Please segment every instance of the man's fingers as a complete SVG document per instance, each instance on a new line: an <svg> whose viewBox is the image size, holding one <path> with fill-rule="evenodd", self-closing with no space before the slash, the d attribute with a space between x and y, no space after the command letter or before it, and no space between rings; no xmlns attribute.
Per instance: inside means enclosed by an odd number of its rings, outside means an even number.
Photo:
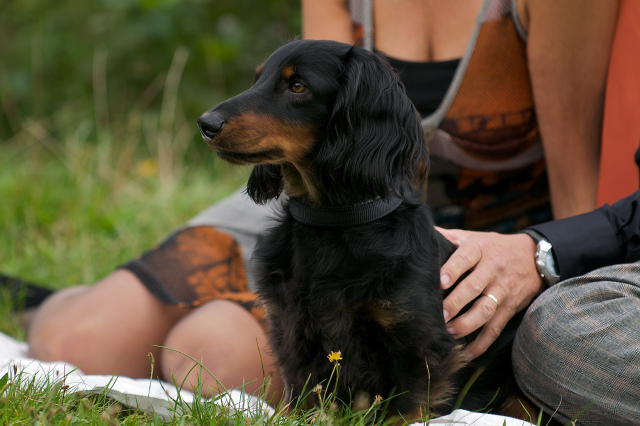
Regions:
<svg viewBox="0 0 640 426"><path fill-rule="evenodd" d="M457 249L450 257L441 268L441 286L443 289L447 289L457 281L461 275L475 266L480 261L482 254L478 244L468 244Z"/></svg>
<svg viewBox="0 0 640 426"><path fill-rule="evenodd" d="M495 342L506 325L513 315L512 312L505 308L500 308L495 314L491 320L485 324L483 328L474 341L469 344L465 349L466 353L466 359L471 360L483 354L488 349L491 344Z"/></svg>
<svg viewBox="0 0 640 426"><path fill-rule="evenodd" d="M458 247L460 244L460 240L464 238L464 235L466 231L458 230L446 229L435 226L436 231L440 232L444 237Z"/></svg>
<svg viewBox="0 0 640 426"><path fill-rule="evenodd" d="M464 314L447 324L447 329L458 338L465 336L473 332L488 323L496 313L499 307L497 303L491 298L487 296L481 296L476 300L471 308ZM504 296L501 294L492 294L497 300L501 300Z"/></svg>
<svg viewBox="0 0 640 426"><path fill-rule="evenodd" d="M455 287L447 297L443 300L443 309L445 312L445 320L455 317L463 307L477 298L484 290L493 279L492 275L486 268L478 268L471 273ZM480 327L485 322L482 322L474 328ZM468 312L464 314L467 315L473 308ZM490 301L495 304L494 302L487 298Z"/></svg>

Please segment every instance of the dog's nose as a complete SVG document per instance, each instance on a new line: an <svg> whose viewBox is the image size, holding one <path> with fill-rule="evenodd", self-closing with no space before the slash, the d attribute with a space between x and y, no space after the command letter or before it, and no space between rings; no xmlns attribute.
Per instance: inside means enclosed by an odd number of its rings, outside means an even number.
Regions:
<svg viewBox="0 0 640 426"><path fill-rule="evenodd" d="M222 131L226 123L221 113L214 111L210 113L202 116L198 119L197 123L203 138L210 141L218 134Z"/></svg>

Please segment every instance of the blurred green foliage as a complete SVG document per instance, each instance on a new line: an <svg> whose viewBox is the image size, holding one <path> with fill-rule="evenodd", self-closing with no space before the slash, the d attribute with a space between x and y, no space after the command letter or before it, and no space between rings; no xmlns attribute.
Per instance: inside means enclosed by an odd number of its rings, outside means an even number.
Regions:
<svg viewBox="0 0 640 426"><path fill-rule="evenodd" d="M27 117L36 119L55 137L86 119L98 122L92 132L99 132L100 122L109 123L113 128L118 123L124 123L132 110L160 110L162 101L162 90L175 53L183 46L188 55L178 92L179 106L188 121L194 121L205 110L248 87L253 79L254 70L276 47L300 34L300 13L298 0L61 0L3 0L0 5L0 141L9 139L22 130ZM88 134L86 140L96 140L95 134Z"/></svg>
<svg viewBox="0 0 640 426"><path fill-rule="evenodd" d="M197 212L241 186L250 170L222 164L201 139L195 122L202 112L251 86L256 68L273 50L300 33L299 0L57 0L0 0L0 271L59 288L71 284L92 282L109 273L113 268L150 247ZM2 321L2 313L10 310L0 296L0 330L13 328Z"/></svg>

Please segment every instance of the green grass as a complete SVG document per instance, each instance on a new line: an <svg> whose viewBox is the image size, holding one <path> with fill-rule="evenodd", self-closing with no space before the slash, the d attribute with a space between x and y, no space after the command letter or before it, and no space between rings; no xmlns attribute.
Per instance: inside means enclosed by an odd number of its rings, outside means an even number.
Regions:
<svg viewBox="0 0 640 426"><path fill-rule="evenodd" d="M108 388L97 394L76 392L60 378L55 380L42 376L36 379L15 369L0 379L0 425L74 425L78 424L97 425L242 425L291 426L303 424L322 426L358 425L372 424L387 426L404 423L400 417L386 417L388 400L355 397L353 404L343 404L335 398L335 385L339 379L339 365L336 361L333 373L327 382L306 390L306 396L314 392L321 401L321 406L303 410L305 399L300 400L294 405L279 405L274 416L259 407L249 410L236 410L224 396L217 396L209 400L201 399L198 390L202 388L201 382L196 388L194 403L187 403L179 393L172 403L170 419L163 419L154 413L147 413L124 407L108 397ZM194 368L205 369L200 363L194 363ZM262 385L263 394L268 391L268 385ZM179 388L183 384L175 383ZM427 414L423 420L428 420Z"/></svg>
<svg viewBox="0 0 640 426"><path fill-rule="evenodd" d="M7 374L0 380L0 384L5 382L4 386L0 386L0 424L7 425L69 425L76 424L99 425L110 425L114 424L129 425L156 424L160 419L156 416L129 410L123 410L121 406L108 398L103 394L85 396L79 393L74 393L61 381L39 380L15 371L11 376Z"/></svg>
<svg viewBox="0 0 640 426"><path fill-rule="evenodd" d="M213 202L228 194L241 185L245 178L246 170L237 168L231 169L217 160L209 159L194 167L184 164L181 171L165 177L158 172L158 160L147 155L119 160L99 145L87 143L61 150L58 156L53 155L36 142L26 146L16 142L9 144L0 144L0 269L7 274L12 274L57 288L80 283L91 283L108 273L115 267L155 244L171 230Z"/></svg>

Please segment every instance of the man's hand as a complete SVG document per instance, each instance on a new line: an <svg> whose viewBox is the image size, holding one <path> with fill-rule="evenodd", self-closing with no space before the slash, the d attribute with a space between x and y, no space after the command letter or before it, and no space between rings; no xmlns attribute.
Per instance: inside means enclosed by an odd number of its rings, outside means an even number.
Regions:
<svg viewBox="0 0 640 426"><path fill-rule="evenodd" d="M489 297L480 297L466 313L447 323L448 330L457 337L466 336L480 327L484 326L477 338L466 347L467 359L472 359L482 354L498 337L508 322L515 314L528 306L530 302L546 288L535 267L535 259L536 245L532 238L525 234L505 235L500 234L457 230L448 230L437 228L442 235L459 247L441 268L441 288L446 289L455 283L460 276L467 271L472 271L444 300L444 310L445 322L456 316L464 306L482 294L495 296L497 303Z"/></svg>

